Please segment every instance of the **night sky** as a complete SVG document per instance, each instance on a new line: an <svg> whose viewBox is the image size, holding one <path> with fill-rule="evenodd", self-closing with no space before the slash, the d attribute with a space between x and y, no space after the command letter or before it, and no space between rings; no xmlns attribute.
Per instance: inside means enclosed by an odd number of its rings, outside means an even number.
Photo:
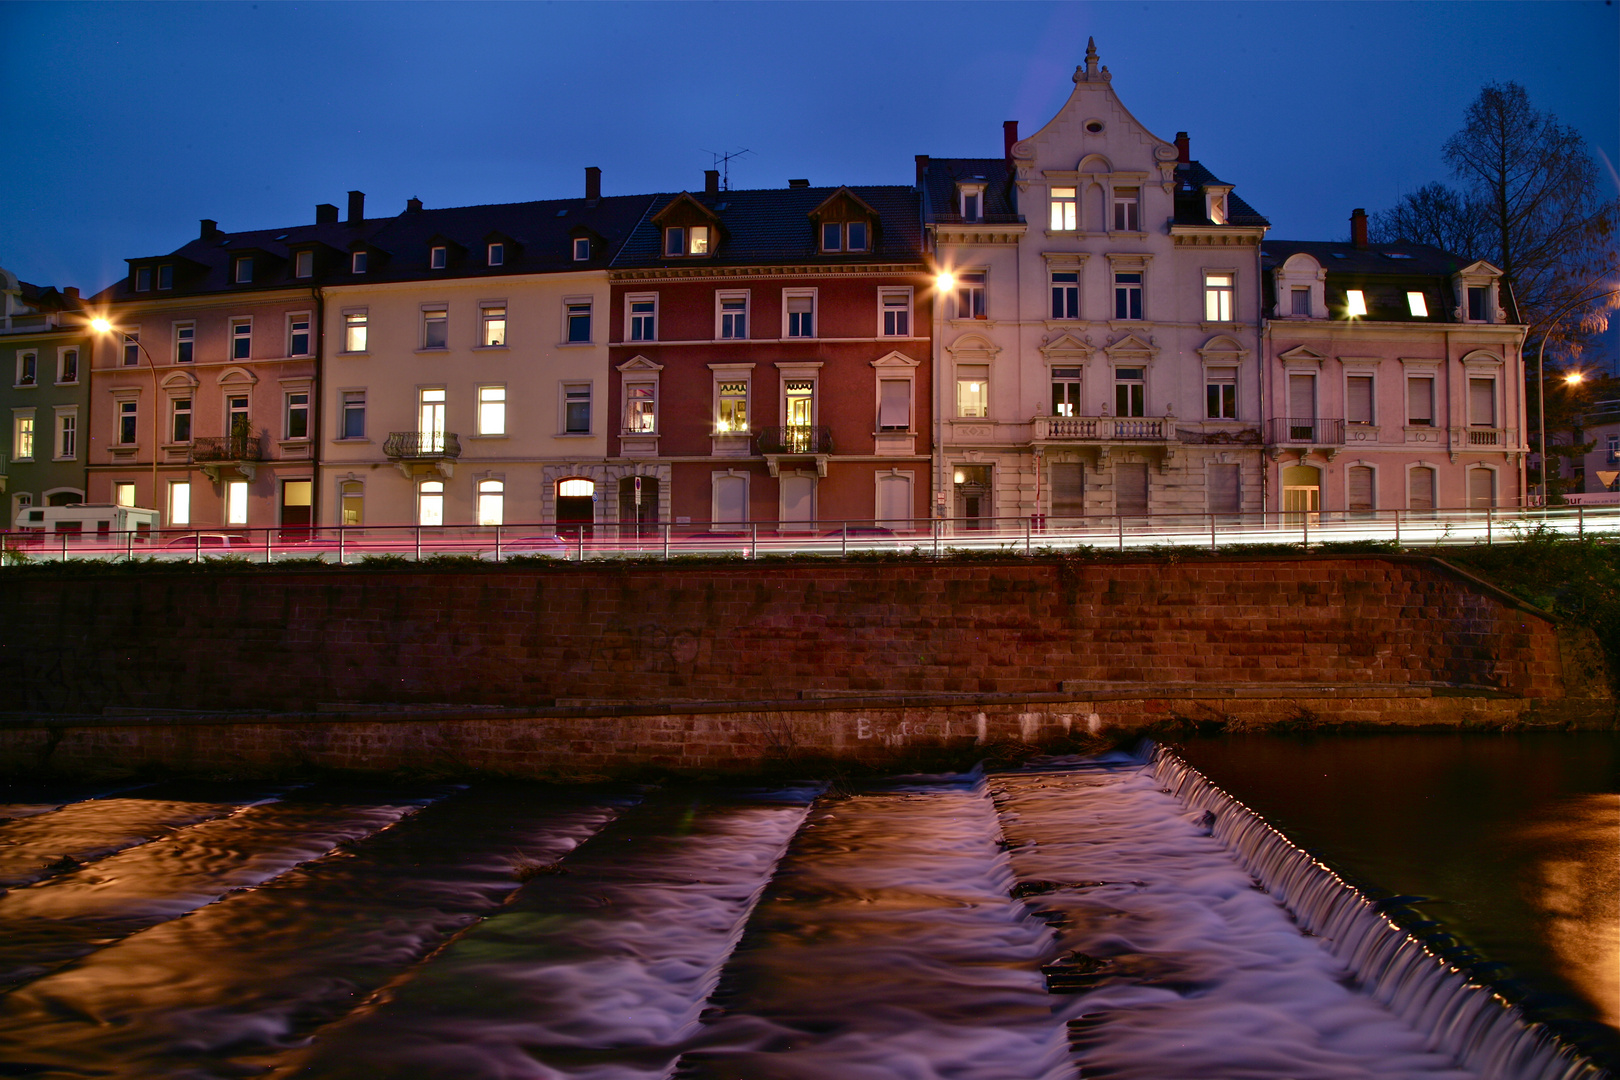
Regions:
<svg viewBox="0 0 1620 1080"><path fill-rule="evenodd" d="M600 165L606 195L700 187L714 151L750 150L729 167L732 187L912 182L914 156L999 156L1003 119L1032 134L1062 104L1091 35L1125 105L1160 138L1189 130L1193 154L1273 222L1272 238L1345 239L1352 208L1381 209L1424 182L1447 178L1439 151L1485 81L1519 80L1535 103L1581 131L1620 191L1620 8L1612 3L941 3L559 4L537 3L0 3L0 92L5 106L5 167L0 170L0 264L33 282L100 290L125 272L124 258L170 252L196 235L198 218L215 218L228 232L312 222L316 203L344 204L348 189L365 190L369 217L396 214L413 195L433 208L581 195L585 165Z"/></svg>

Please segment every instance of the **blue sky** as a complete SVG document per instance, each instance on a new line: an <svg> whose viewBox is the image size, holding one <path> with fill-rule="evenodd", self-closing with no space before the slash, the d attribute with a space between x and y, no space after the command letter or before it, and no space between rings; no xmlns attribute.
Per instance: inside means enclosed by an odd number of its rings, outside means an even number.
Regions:
<svg viewBox="0 0 1620 1080"><path fill-rule="evenodd" d="M1189 130L1194 154L1273 222L1273 238L1343 239L1352 208L1381 209L1428 180L1446 178L1439 150L1484 82L1513 79L1526 87L1533 103L1576 127L1609 163L1620 162L1620 8L1606 0L1524 3L454 3L0 3L0 100L5 101L6 165L0 172L0 263L29 281L99 290L124 272L123 259L171 251L196 235L198 218L215 218L226 231L312 222L315 205L365 190L369 216L397 213L413 195L436 207L581 195L585 165L602 167L606 195L698 187L712 151L749 149L731 168L732 187L774 187L800 176L817 183L910 183L914 156L999 156L1003 119L1031 133L1062 104L1091 35L1125 105L1161 138Z"/></svg>

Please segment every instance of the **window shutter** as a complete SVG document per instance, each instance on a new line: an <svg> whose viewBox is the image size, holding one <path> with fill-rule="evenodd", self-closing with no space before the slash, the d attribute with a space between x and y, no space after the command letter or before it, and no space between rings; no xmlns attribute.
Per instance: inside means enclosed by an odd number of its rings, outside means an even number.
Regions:
<svg viewBox="0 0 1620 1080"><path fill-rule="evenodd" d="M1494 402L1495 380L1487 378L1470 378L1469 383L1470 407L1470 423L1476 426L1495 427L1495 415Z"/></svg>
<svg viewBox="0 0 1620 1080"><path fill-rule="evenodd" d="M1314 376L1307 374L1289 374L1289 419L1313 419L1315 405Z"/></svg>
<svg viewBox="0 0 1620 1080"><path fill-rule="evenodd" d="M881 380L880 386L879 428L886 430L908 430L910 426L909 404L910 400L910 382L900 380Z"/></svg>
<svg viewBox="0 0 1620 1080"><path fill-rule="evenodd" d="M1349 376L1347 380L1347 420L1353 423L1373 423L1373 379L1369 376Z"/></svg>
<svg viewBox="0 0 1620 1080"><path fill-rule="evenodd" d="M1434 469L1426 467L1417 467L1409 471L1409 508L1413 510L1433 510L1435 505L1434 486Z"/></svg>
<svg viewBox="0 0 1620 1080"><path fill-rule="evenodd" d="M1360 512L1375 510L1373 495L1373 468L1366 466L1352 466L1348 471L1347 481L1348 487L1348 510Z"/></svg>
<svg viewBox="0 0 1620 1080"><path fill-rule="evenodd" d="M1414 423L1421 422L1426 423L1432 420L1432 378L1408 378L1408 419Z"/></svg>

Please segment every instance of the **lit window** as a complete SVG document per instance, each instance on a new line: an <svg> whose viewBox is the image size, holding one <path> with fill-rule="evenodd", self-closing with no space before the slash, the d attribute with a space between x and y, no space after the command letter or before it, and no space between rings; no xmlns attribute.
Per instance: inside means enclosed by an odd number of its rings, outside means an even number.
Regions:
<svg viewBox="0 0 1620 1080"><path fill-rule="evenodd" d="M1082 383L1082 369L1077 367L1052 368L1052 416L1057 417L1071 418L1080 415Z"/></svg>
<svg viewBox="0 0 1620 1080"><path fill-rule="evenodd" d="M506 435L506 389L504 385L487 385L478 387L478 434L486 436Z"/></svg>
<svg viewBox="0 0 1620 1080"><path fill-rule="evenodd" d="M59 360L59 375L58 382L65 384L78 383L78 364L79 354L77 349L66 349L61 352Z"/></svg>
<svg viewBox="0 0 1620 1080"><path fill-rule="evenodd" d="M309 394L305 392L295 392L286 394L285 427L286 439L304 439L309 437Z"/></svg>
<svg viewBox="0 0 1620 1080"><path fill-rule="evenodd" d="M1237 378L1235 369L1222 369L1209 372L1206 378L1206 419L1236 419L1236 394Z"/></svg>
<svg viewBox="0 0 1620 1080"><path fill-rule="evenodd" d="M138 366L141 359L141 351L139 343L139 331L131 331L123 334L123 356L122 360L123 366Z"/></svg>
<svg viewBox="0 0 1620 1080"><path fill-rule="evenodd" d="M190 483L183 481L171 481L169 485L169 525L190 525Z"/></svg>
<svg viewBox="0 0 1620 1080"><path fill-rule="evenodd" d="M709 253L709 246L710 230L708 226L692 226L689 231L688 253L692 255L703 255Z"/></svg>
<svg viewBox="0 0 1620 1080"><path fill-rule="evenodd" d="M1488 321L1487 288L1483 286L1468 286L1467 292L1468 320L1473 321Z"/></svg>
<svg viewBox="0 0 1620 1080"><path fill-rule="evenodd" d="M588 434L591 429L591 400L592 388L590 384L570 384L564 386L564 432L570 434Z"/></svg>
<svg viewBox="0 0 1620 1080"><path fill-rule="evenodd" d="M152 272L150 267L138 267L135 273L135 291L149 291L152 286Z"/></svg>
<svg viewBox="0 0 1620 1080"><path fill-rule="evenodd" d="M422 348L427 349L447 349L448 339L448 310L444 307L423 308L423 325Z"/></svg>
<svg viewBox="0 0 1620 1080"><path fill-rule="evenodd" d="M191 440L192 414L192 401L189 397L173 399L171 405L171 441L175 443L186 443Z"/></svg>
<svg viewBox="0 0 1620 1080"><path fill-rule="evenodd" d="M161 291L173 288L173 266L170 264L164 264L159 266L158 279L158 287Z"/></svg>
<svg viewBox="0 0 1620 1080"><path fill-rule="evenodd" d="M1235 275L1231 273L1207 273L1205 277L1205 320L1211 322L1231 322L1233 318L1235 281Z"/></svg>
<svg viewBox="0 0 1620 1080"><path fill-rule="evenodd" d="M367 348L368 315L366 311L358 311L344 313L345 334L344 345L344 352L364 352Z"/></svg>
<svg viewBox="0 0 1620 1080"><path fill-rule="evenodd" d="M18 352L17 361L17 372L16 385L21 386L32 386L37 384L38 376L37 353L32 351Z"/></svg>
<svg viewBox="0 0 1620 1080"><path fill-rule="evenodd" d="M630 341L652 341L656 339L656 297L635 296L628 298Z"/></svg>
<svg viewBox="0 0 1620 1080"><path fill-rule="evenodd" d="M810 338L815 336L815 318L814 314L815 298L813 294L789 294L784 297L786 313L786 337Z"/></svg>
<svg viewBox="0 0 1620 1080"><path fill-rule="evenodd" d="M1115 415L1119 417L1141 417L1145 415L1145 391L1144 368L1116 368L1115 373Z"/></svg>
<svg viewBox="0 0 1620 1080"><path fill-rule="evenodd" d="M423 481L419 487L418 524L425 526L441 526L444 522L444 483L440 481Z"/></svg>
<svg viewBox="0 0 1620 1080"><path fill-rule="evenodd" d="M32 460L34 455L34 432L35 419L33 410L15 413L14 422L13 460L20 461Z"/></svg>
<svg viewBox="0 0 1620 1080"><path fill-rule="evenodd" d="M884 290L880 292L882 315L882 336L905 337L910 335L910 320L911 292L907 290Z"/></svg>
<svg viewBox="0 0 1620 1080"><path fill-rule="evenodd" d="M1114 189L1113 202L1113 231L1124 232L1140 232L1140 189L1134 187Z"/></svg>
<svg viewBox="0 0 1620 1080"><path fill-rule="evenodd" d="M480 342L482 346L489 347L506 346L506 309L503 305L485 305L480 308L481 322L481 331Z"/></svg>
<svg viewBox="0 0 1620 1080"><path fill-rule="evenodd" d="M362 390L342 392L342 425L340 437L346 439L359 439L365 437L366 393Z"/></svg>
<svg viewBox="0 0 1620 1080"><path fill-rule="evenodd" d="M288 355L292 357L308 356L311 352L311 323L309 315L294 315L289 317L289 332Z"/></svg>
<svg viewBox="0 0 1620 1080"><path fill-rule="evenodd" d="M1307 287L1292 287L1291 292L1291 315L1309 317L1311 313L1311 289Z"/></svg>
<svg viewBox="0 0 1620 1080"><path fill-rule="evenodd" d="M967 418L983 418L988 416L988 365L964 365L957 366L957 416Z"/></svg>
<svg viewBox="0 0 1620 1080"><path fill-rule="evenodd" d="M497 526L503 524L504 508L504 483L499 480L483 480L478 483L477 496L477 524L484 526Z"/></svg>
<svg viewBox="0 0 1620 1080"><path fill-rule="evenodd" d="M591 256L591 246L589 238L585 237L578 237L573 239L573 257L574 261L588 261Z"/></svg>
<svg viewBox="0 0 1620 1080"><path fill-rule="evenodd" d="M1075 271L1062 271L1051 273L1051 318L1056 319L1079 319L1079 274Z"/></svg>
<svg viewBox="0 0 1620 1080"><path fill-rule="evenodd" d="M249 256L236 258L234 265L234 282L239 283L251 283L253 279L253 259Z"/></svg>
<svg viewBox="0 0 1620 1080"><path fill-rule="evenodd" d="M956 318L984 318L986 311L986 272L964 272L956 276Z"/></svg>
<svg viewBox="0 0 1620 1080"><path fill-rule="evenodd" d="M666 256L705 255L709 253L710 239L710 230L708 226L693 226L691 227L670 227L665 229L665 245L664 252Z"/></svg>
<svg viewBox="0 0 1620 1080"><path fill-rule="evenodd" d="M345 481L340 483L341 517L341 524L345 526L357 526L363 524L364 484L359 481Z"/></svg>
<svg viewBox="0 0 1620 1080"><path fill-rule="evenodd" d="M251 322L247 320L236 320L231 323L232 349L232 358L238 360L248 360L251 356Z"/></svg>
<svg viewBox="0 0 1620 1080"><path fill-rule="evenodd" d="M445 419L447 394L444 388L427 388L419 390L419 416L418 437L419 451L426 453L439 453L444 451L446 444Z"/></svg>
<svg viewBox="0 0 1620 1080"><path fill-rule="evenodd" d="M430 249L430 259L429 261L430 269L442 269L446 268L447 262L447 249L443 246L432 246Z"/></svg>
<svg viewBox="0 0 1620 1080"><path fill-rule="evenodd" d="M1208 217L1213 224L1221 225L1227 223L1226 196L1217 194L1209 197Z"/></svg>
<svg viewBox="0 0 1620 1080"><path fill-rule="evenodd" d="M1052 187L1050 198L1050 229L1054 231L1075 231L1077 227L1077 189L1073 187Z"/></svg>
<svg viewBox="0 0 1620 1080"><path fill-rule="evenodd" d="M1114 277L1115 307L1114 318L1120 320L1141 320L1143 316L1143 274L1138 271L1133 272L1115 272Z"/></svg>
<svg viewBox="0 0 1620 1080"><path fill-rule="evenodd" d="M135 498L135 483L126 481L116 481L114 485L114 505L131 507L136 505Z"/></svg>
<svg viewBox="0 0 1620 1080"><path fill-rule="evenodd" d="M307 278L313 276L313 264L314 252L307 250L303 250L296 253L294 261L294 272L296 278Z"/></svg>
<svg viewBox="0 0 1620 1080"><path fill-rule="evenodd" d="M591 334L591 303L586 302L567 303L567 342L572 343L590 343L592 339Z"/></svg>
<svg viewBox="0 0 1620 1080"><path fill-rule="evenodd" d="M1422 318L1428 317L1428 313L1425 296L1421 291L1408 291L1406 295L1410 313L1413 317Z"/></svg>
<svg viewBox="0 0 1620 1080"><path fill-rule="evenodd" d="M628 433L641 434L650 434L656 432L656 385L647 383L626 383L625 391L624 431Z"/></svg>
<svg viewBox="0 0 1620 1080"><path fill-rule="evenodd" d="M1346 291L1346 317L1359 317L1366 316L1367 309L1363 290L1353 289Z"/></svg>
<svg viewBox="0 0 1620 1080"><path fill-rule="evenodd" d="M812 429L815 418L815 382L811 380L788 380L784 387L784 410L787 420L789 443L801 452L808 450L814 441Z"/></svg>
<svg viewBox="0 0 1620 1080"><path fill-rule="evenodd" d="M748 381L732 381L718 383L718 411L716 429L718 434L740 433L749 431L748 414Z"/></svg>
<svg viewBox="0 0 1620 1080"><path fill-rule="evenodd" d="M195 324L187 323L175 325L175 354L174 358L176 363L190 363L194 361Z"/></svg>
<svg viewBox="0 0 1620 1080"><path fill-rule="evenodd" d="M126 446L134 445L137 441L137 433L138 403L134 401L119 401L117 439L118 444Z"/></svg>
<svg viewBox="0 0 1620 1080"><path fill-rule="evenodd" d="M232 525L246 525L248 521L248 485L246 480L233 480L226 483L226 523Z"/></svg>
<svg viewBox="0 0 1620 1080"><path fill-rule="evenodd" d="M490 243L487 248L487 264L492 267L504 265L504 243L495 242L497 243Z"/></svg>
<svg viewBox="0 0 1620 1080"><path fill-rule="evenodd" d="M720 330L719 337L723 339L744 339L748 337L747 324L748 295L719 295L718 300L720 315Z"/></svg>

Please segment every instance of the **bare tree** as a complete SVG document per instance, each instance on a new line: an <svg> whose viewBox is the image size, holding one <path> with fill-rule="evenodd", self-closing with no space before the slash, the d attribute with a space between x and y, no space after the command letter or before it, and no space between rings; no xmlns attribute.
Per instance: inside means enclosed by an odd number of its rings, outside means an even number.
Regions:
<svg viewBox="0 0 1620 1080"><path fill-rule="evenodd" d="M1431 183L1373 219L1381 238L1434 244L1462 256L1487 259L1503 271L1503 301L1512 320L1530 326L1530 337L1573 359L1593 336L1606 330L1610 314L1620 302L1620 201L1601 193L1598 168L1579 133L1533 107L1522 86L1511 82L1486 85L1466 111L1464 127L1446 142L1443 153L1460 188Z"/></svg>

